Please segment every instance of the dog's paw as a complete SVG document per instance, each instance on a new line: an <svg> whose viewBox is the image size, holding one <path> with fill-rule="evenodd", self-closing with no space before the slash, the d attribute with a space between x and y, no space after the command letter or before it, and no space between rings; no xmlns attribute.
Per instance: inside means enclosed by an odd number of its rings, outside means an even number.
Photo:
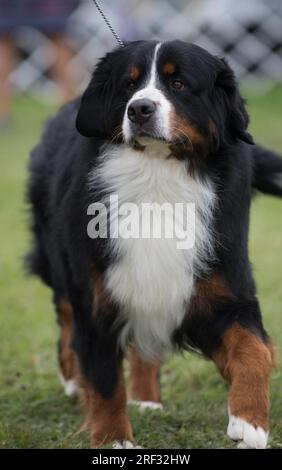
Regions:
<svg viewBox="0 0 282 470"><path fill-rule="evenodd" d="M66 395L70 397L78 395L79 388L75 379L72 379L66 380L63 375L59 372L59 378L62 385L64 389Z"/></svg>
<svg viewBox="0 0 282 470"><path fill-rule="evenodd" d="M122 440L124 441L114 441L112 445L112 448L115 449L138 449L142 448L141 446L137 446L132 443L133 442L126 440Z"/></svg>
<svg viewBox="0 0 282 470"><path fill-rule="evenodd" d="M163 411L163 406L161 403L157 402L150 401L146 401L132 400L131 399L127 402L129 406L134 406L138 407L141 413L142 413L147 410L156 410Z"/></svg>
<svg viewBox="0 0 282 470"><path fill-rule="evenodd" d="M241 418L230 415L229 420L227 431L227 435L233 440L238 442L237 447L241 449L265 449L267 445L268 436L268 432L266 432L260 427L255 427L246 421Z"/></svg>

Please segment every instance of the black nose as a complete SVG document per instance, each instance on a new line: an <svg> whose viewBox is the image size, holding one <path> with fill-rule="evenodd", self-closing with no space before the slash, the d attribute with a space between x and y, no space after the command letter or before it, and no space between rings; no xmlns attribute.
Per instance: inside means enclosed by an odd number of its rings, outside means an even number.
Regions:
<svg viewBox="0 0 282 470"><path fill-rule="evenodd" d="M133 123L142 124L148 120L153 114L154 113L156 108L156 104L152 101L149 99L144 99L146 98L142 99L138 99L133 101L128 108L127 115L128 113L128 117Z"/></svg>

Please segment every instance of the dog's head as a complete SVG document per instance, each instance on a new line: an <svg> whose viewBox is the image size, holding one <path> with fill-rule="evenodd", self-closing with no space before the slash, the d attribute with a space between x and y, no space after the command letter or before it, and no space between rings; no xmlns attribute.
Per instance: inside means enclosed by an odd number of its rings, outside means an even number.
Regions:
<svg viewBox="0 0 282 470"><path fill-rule="evenodd" d="M107 54L98 64L91 81L82 98L77 118L77 129L83 135L89 137L95 136L115 141L124 141L131 145L141 144L150 145L150 141L161 140L166 142L177 152L177 148L185 149L204 155L215 152L222 145L234 143L238 140L253 143L251 136L247 133L248 117L243 100L240 95L233 72L225 61L214 56L198 46L180 41L159 43L155 41L139 41L130 43L125 46Z"/></svg>

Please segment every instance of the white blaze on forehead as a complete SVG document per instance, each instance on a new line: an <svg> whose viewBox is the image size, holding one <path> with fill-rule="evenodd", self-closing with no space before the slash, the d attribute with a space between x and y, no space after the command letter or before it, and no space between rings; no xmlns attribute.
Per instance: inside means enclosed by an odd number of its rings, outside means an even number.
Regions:
<svg viewBox="0 0 282 470"><path fill-rule="evenodd" d="M172 106L161 90L157 88L158 84L157 64L158 52L162 43L158 43L155 47L150 70L145 86L134 94L129 101L126 108L122 127L125 140L131 140L131 124L128 118L127 113L128 108L134 100L146 98L155 102L157 106L154 119L155 129L154 129L158 136L167 140L171 138L169 122L169 117Z"/></svg>
<svg viewBox="0 0 282 470"><path fill-rule="evenodd" d="M147 87L155 87L157 79L157 57L159 49L160 49L161 43L158 43L155 48L153 57L151 69L149 78L149 82L147 85Z"/></svg>

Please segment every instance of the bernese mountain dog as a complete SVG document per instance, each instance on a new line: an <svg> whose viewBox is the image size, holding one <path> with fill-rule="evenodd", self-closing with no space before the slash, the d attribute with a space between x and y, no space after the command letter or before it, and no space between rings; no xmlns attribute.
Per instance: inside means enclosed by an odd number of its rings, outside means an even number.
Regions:
<svg viewBox="0 0 282 470"><path fill-rule="evenodd" d="M226 61L195 45L176 40L168 42L144 41L131 42L108 53L98 64L89 85L81 98L64 106L48 124L41 140L31 156L28 196L32 209L33 248L28 257L29 269L52 288L60 327L59 354L60 373L67 395L78 391L83 398L87 424L94 448L110 442L116 448L131 448L136 446L127 412L127 402L139 403L141 407L162 408L158 377L166 353L185 349L200 352L215 363L220 373L230 384L228 404L229 421L227 433L242 448L266 448L268 436L269 399L268 390L270 373L274 363L274 347L264 328L248 253L249 210L254 189L282 196L282 161L276 154L256 145L247 130L249 119L233 73ZM123 369L125 354L129 359L131 371L127 394ZM149 219L143 219L143 209L148 206L158 234L148 231ZM166 226L176 228L170 237L165 230ZM184 206L183 217L173 209Z"/></svg>

